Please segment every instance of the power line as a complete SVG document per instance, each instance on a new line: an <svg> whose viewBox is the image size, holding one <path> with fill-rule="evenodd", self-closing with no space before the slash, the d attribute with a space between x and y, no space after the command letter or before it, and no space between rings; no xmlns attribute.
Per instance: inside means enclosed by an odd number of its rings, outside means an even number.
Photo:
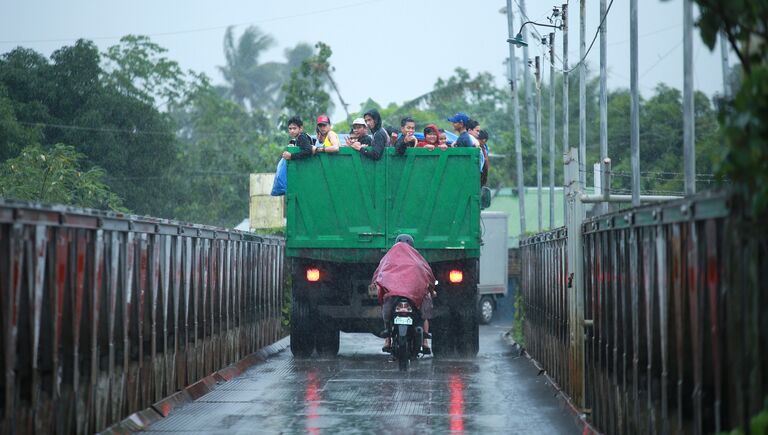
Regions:
<svg viewBox="0 0 768 435"><path fill-rule="evenodd" d="M642 73L639 77L641 78L645 76L646 74L652 70L667 57L681 45L682 45L683 41L682 38L677 44L672 47L663 55L652 65Z"/></svg>
<svg viewBox="0 0 768 435"><path fill-rule="evenodd" d="M584 61L589 54L596 40L597 36L598 36L606 18L611 9L614 0L611 0L605 12L603 15L599 25L591 42L589 47L584 55L577 64L567 71L569 73L573 71L579 67Z"/></svg>
<svg viewBox="0 0 768 435"><path fill-rule="evenodd" d="M679 24L652 31L638 36L638 38L642 38L654 35L660 33L675 29L679 29L683 26ZM628 38L624 40L618 41L606 44L610 46L624 44L630 41Z"/></svg>
<svg viewBox="0 0 768 435"><path fill-rule="evenodd" d="M212 31L225 29L229 27L236 27L248 25L261 24L274 22L326 13L335 11L363 6L369 4L382 2L384 0L368 0L360 2L301 13L281 16L248 22L244 22L233 24L175 31L151 33L144 36L168 36ZM23 44L36 43L59 42L66 42L75 39L102 40L118 40L125 35L119 36L111 36L83 37L48 39L26 40L0 40L0 44Z"/></svg>
<svg viewBox="0 0 768 435"><path fill-rule="evenodd" d="M91 127L72 125L56 124L37 122L30 122L18 121L18 123L23 125L47 128L55 128L65 130L87 131L98 132L123 134L140 135L173 136L177 136L177 132L173 131L156 131L150 130L128 129L97 127ZM223 132L197 132L194 136L207 137L217 137L228 138L241 134L241 132L221 133Z"/></svg>

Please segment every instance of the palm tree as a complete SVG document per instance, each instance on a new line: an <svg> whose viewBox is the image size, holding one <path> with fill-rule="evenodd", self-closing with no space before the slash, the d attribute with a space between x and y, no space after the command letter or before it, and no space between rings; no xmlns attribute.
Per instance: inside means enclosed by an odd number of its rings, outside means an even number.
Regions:
<svg viewBox="0 0 768 435"><path fill-rule="evenodd" d="M239 104L249 109L263 108L270 109L276 104L275 95L282 82L282 68L276 63L259 64L260 55L275 44L275 40L269 35L262 32L256 26L248 26L236 42L233 33L233 27L229 26L225 34L224 43L224 52L227 65L218 67L228 85L228 96Z"/></svg>

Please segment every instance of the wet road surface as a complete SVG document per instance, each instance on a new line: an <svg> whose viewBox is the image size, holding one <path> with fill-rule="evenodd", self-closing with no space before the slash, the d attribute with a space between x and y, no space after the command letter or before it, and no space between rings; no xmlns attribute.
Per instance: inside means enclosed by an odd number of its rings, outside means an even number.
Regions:
<svg viewBox="0 0 768 435"><path fill-rule="evenodd" d="M501 336L507 325L481 326L480 353L475 359L442 359L424 358L414 362L407 374L398 371L397 364L380 351L382 340L368 334L342 334L339 357L295 360L289 350L282 351L196 401L177 409L167 418L150 426L148 433L343 433L435 433L578 434L580 429L553 389L525 357L520 358Z"/></svg>

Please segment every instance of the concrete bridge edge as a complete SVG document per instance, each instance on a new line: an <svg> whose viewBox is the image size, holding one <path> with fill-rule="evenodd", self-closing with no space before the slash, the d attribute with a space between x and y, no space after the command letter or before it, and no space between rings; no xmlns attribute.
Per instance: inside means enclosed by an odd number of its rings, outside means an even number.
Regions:
<svg viewBox="0 0 768 435"><path fill-rule="evenodd" d="M101 434L125 434L144 431L152 424L169 416L173 410L183 405L194 401L213 391L220 385L227 382L241 374L251 367L284 350L289 347L290 340L288 336L247 356L236 363L215 372L145 409L135 412L121 421L105 429Z"/></svg>
<svg viewBox="0 0 768 435"><path fill-rule="evenodd" d="M521 345L512 338L511 330L501 334L501 338L511 346L519 351L518 357L525 356L532 365L539 370L539 374L545 377L548 383L555 391L559 399L561 404L571 416L574 420L577 426L582 428L582 435L602 435L588 420L587 416L582 412L578 408L571 399L549 375L544 367L536 360L529 355Z"/></svg>

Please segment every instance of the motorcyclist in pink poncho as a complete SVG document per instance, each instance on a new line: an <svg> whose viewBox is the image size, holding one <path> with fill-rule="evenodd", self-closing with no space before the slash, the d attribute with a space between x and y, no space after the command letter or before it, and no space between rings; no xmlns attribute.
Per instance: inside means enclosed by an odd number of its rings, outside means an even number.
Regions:
<svg viewBox="0 0 768 435"><path fill-rule="evenodd" d="M422 354L430 354L431 350L427 341L429 324L428 320L432 318L433 312L432 298L436 296L434 275L429 264L413 246L413 238L408 235L400 235L393 246L381 260L373 276L372 283L377 288L379 301L382 306L382 317L386 324L388 331L394 304L398 296L410 299L419 310L424 321L424 331L425 335L422 347ZM389 352L391 348L390 338L387 336L382 352Z"/></svg>

